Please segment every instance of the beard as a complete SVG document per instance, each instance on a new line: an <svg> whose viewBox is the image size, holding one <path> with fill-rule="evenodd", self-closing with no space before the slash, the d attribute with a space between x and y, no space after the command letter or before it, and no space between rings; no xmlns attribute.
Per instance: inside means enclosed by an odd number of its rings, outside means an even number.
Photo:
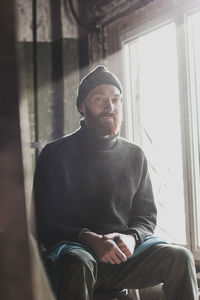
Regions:
<svg viewBox="0 0 200 300"><path fill-rule="evenodd" d="M102 112L101 114L97 115L94 114L86 104L85 118L88 129L94 134L98 136L109 136L114 135L118 133L120 129L122 120L122 115L121 110L114 113ZM104 117L112 117L111 119L105 120Z"/></svg>

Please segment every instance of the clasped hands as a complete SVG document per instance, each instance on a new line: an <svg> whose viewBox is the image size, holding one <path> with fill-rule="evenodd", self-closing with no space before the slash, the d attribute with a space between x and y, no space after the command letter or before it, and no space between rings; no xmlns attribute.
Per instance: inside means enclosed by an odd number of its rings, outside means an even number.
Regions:
<svg viewBox="0 0 200 300"><path fill-rule="evenodd" d="M131 235L127 234L116 233L112 233L104 235L99 235L93 232L86 231L81 235L81 239L80 241L86 245L94 252L96 256L104 262L110 263L113 264L119 264L123 262L126 262L129 257L133 254L136 244L135 238Z"/></svg>

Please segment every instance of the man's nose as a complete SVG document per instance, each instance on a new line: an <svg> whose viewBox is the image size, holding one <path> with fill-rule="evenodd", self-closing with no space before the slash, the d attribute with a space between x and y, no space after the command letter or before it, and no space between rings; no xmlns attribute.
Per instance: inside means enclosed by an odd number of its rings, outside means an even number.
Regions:
<svg viewBox="0 0 200 300"><path fill-rule="evenodd" d="M114 106L111 98L107 98L105 101L104 108L107 110L105 111L112 112L114 111Z"/></svg>

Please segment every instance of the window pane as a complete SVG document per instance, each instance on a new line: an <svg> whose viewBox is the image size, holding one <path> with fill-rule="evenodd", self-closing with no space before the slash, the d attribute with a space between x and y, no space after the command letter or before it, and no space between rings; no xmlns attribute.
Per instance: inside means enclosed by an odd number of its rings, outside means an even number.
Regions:
<svg viewBox="0 0 200 300"><path fill-rule="evenodd" d="M125 55L126 75L131 92L129 94L132 100L132 107L129 106L127 110L133 112L132 116L133 140L142 147L148 159L155 197L158 209L158 224L156 234L163 237L169 241L185 245L186 243L185 216L183 178L182 157L179 102L178 83L177 51L176 44L176 30L174 22L167 25L142 36L127 43L125 47Z"/></svg>
<svg viewBox="0 0 200 300"><path fill-rule="evenodd" d="M189 53L189 60L190 82L190 89L192 121L193 137L193 147L194 169L194 190L196 201L196 205L195 209L196 215L197 235L198 245L200 248L200 161L200 126L200 66L200 12L190 15L187 19L187 26Z"/></svg>

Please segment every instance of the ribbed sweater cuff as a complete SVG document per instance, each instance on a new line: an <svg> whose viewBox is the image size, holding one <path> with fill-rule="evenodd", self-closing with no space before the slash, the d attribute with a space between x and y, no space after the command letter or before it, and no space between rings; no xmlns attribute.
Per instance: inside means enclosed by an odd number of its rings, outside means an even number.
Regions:
<svg viewBox="0 0 200 300"><path fill-rule="evenodd" d="M78 235L78 241L80 241L81 237L84 232L88 232L91 231L87 228L82 228L84 229L81 229Z"/></svg>

